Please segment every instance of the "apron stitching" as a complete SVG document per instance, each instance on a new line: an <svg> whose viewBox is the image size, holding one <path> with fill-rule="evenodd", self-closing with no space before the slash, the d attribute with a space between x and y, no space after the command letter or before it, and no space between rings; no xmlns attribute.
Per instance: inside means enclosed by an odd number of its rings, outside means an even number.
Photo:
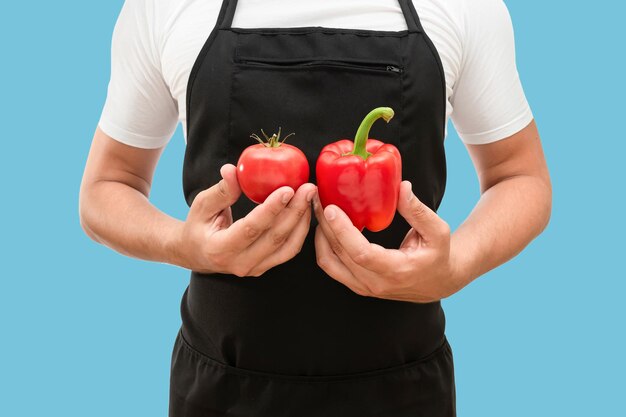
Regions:
<svg viewBox="0 0 626 417"><path fill-rule="evenodd" d="M405 70L400 73L400 105L401 107L400 112L401 116L399 121L398 134L398 145L402 146L403 137L402 134L402 130L404 123L405 116L404 113L405 90L404 86L405 80L405 74L407 70L406 65L406 50L405 53L401 54L400 60L402 68Z"/></svg>
<svg viewBox="0 0 626 417"><path fill-rule="evenodd" d="M233 62L231 62L231 80L229 88L228 127L228 131L226 141L224 148L225 153L224 158L228 163L229 161L231 144L233 120L232 119L232 108L234 85L236 78L235 76L238 71L237 67L234 63L238 56L240 44L240 40L238 36L237 37ZM238 161L233 161L233 164L236 166ZM233 219L234 222L238 219Z"/></svg>
<svg viewBox="0 0 626 417"><path fill-rule="evenodd" d="M212 367L219 368L227 372L238 374L239 376L262 378L270 380L283 380L298 383L328 383L355 382L361 380L387 376L417 367L419 365L423 365L434 360L439 356L446 351L447 341L445 337L442 344L431 353L420 359L412 361L396 366L368 371L355 373L332 375L301 376L295 375L275 374L243 368L234 367L202 353L189 344L181 332L180 339L183 348L190 354L194 356L206 365Z"/></svg>
<svg viewBox="0 0 626 417"><path fill-rule="evenodd" d="M238 34L247 35L276 36L274 35L305 35L317 33L332 35L348 35L374 37L405 37L413 33L420 33L417 31L408 30L396 32L389 32L383 31L379 32L373 31L349 29L333 28L301 28L296 28L223 28L219 30L227 30Z"/></svg>

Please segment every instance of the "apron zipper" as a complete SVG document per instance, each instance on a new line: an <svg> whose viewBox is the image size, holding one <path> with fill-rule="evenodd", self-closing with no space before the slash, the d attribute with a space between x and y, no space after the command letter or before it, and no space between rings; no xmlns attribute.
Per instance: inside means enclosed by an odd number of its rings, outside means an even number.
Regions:
<svg viewBox="0 0 626 417"><path fill-rule="evenodd" d="M348 62L332 61L323 61L323 60L303 62L271 62L265 61L244 59L237 61L242 64L261 66L269 66L286 67L290 66L299 67L328 66L365 69L372 70L385 71L397 73L402 73L403 69L394 65L384 64Z"/></svg>

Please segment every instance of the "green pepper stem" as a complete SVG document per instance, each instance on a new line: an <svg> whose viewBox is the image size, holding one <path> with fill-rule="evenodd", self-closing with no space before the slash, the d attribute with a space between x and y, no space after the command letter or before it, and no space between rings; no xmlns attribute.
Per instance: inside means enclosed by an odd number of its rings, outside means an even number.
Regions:
<svg viewBox="0 0 626 417"><path fill-rule="evenodd" d="M353 151L348 154L359 155L365 160L372 154L366 151L366 146L370 130L374 122L380 118L383 118L387 123L394 117L394 110L388 107L378 107L367 114L360 125L355 136Z"/></svg>

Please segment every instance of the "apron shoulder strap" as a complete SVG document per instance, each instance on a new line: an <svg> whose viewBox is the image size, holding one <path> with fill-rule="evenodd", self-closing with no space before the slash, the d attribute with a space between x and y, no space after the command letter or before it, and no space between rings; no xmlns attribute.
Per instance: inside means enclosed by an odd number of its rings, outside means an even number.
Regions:
<svg viewBox="0 0 626 417"><path fill-rule="evenodd" d="M222 7L218 18L217 25L220 29L228 29L231 27L237 5L237 0L223 0Z"/></svg>
<svg viewBox="0 0 626 417"><path fill-rule="evenodd" d="M413 4L413 0L399 0L399 3L406 21L407 27L410 32L423 32L423 29L420 20L416 11Z"/></svg>

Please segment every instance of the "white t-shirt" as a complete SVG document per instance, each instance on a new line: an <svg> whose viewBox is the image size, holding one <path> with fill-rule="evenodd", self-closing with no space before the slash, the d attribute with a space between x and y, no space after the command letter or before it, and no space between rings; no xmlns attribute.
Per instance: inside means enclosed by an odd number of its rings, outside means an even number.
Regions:
<svg viewBox="0 0 626 417"><path fill-rule="evenodd" d="M222 0L126 0L115 27L112 41L111 74L107 97L98 127L113 138L128 145L144 148L160 148L170 141L179 120L186 135L186 93L189 74L199 52L216 23ZM433 42L441 58L446 77L447 112L462 140L469 144L484 144L508 137L524 128L532 119L532 114L524 94L516 68L513 29L508 11L502 0L412 0L425 31ZM406 22L397 0L239 0L232 26L244 28L317 26L374 30L407 30Z"/></svg>

